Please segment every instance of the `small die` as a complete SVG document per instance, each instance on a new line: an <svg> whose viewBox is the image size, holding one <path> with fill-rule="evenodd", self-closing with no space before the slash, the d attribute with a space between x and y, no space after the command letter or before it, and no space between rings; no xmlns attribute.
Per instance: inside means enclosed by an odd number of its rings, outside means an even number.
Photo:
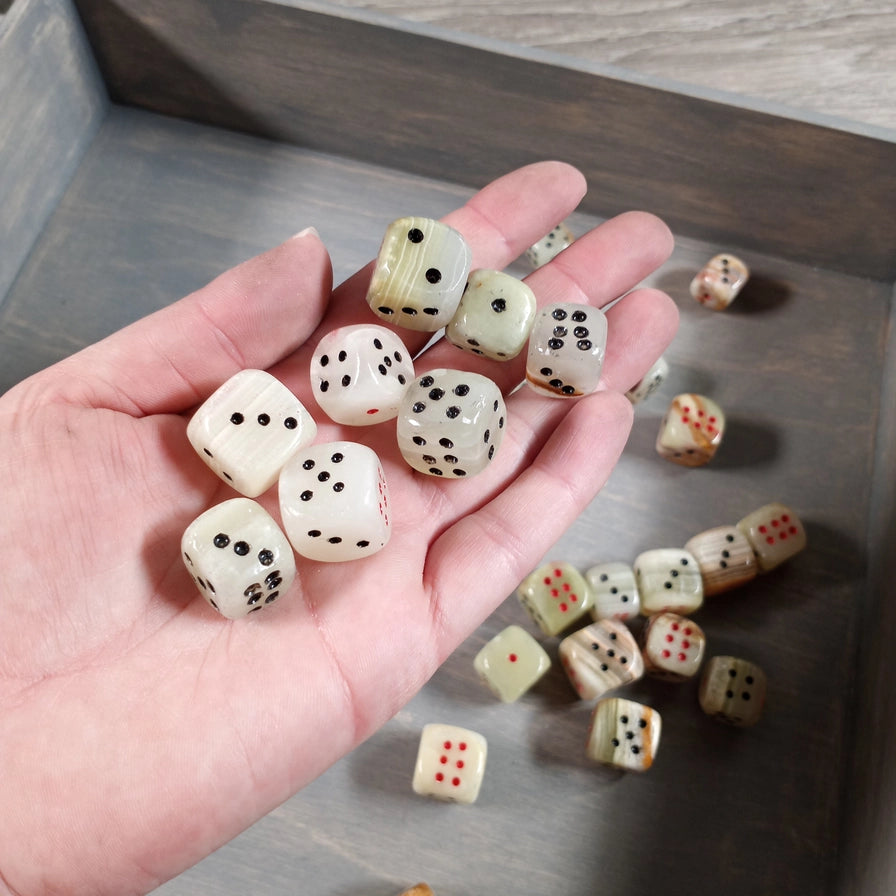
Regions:
<svg viewBox="0 0 896 896"><path fill-rule="evenodd" d="M660 714L652 708L634 701L618 698L606 698L598 702L593 712L586 750L587 756L591 759L626 771L645 771L653 765L659 746L662 723Z"/></svg>
<svg viewBox="0 0 896 896"><path fill-rule="evenodd" d="M561 222L548 233L529 248L526 252L526 258L535 270L551 261L562 251L570 246L574 240L573 233L565 223Z"/></svg>
<svg viewBox="0 0 896 896"><path fill-rule="evenodd" d="M734 526L721 526L706 531L692 537L685 545L685 549L693 555L698 563L703 581L704 597L716 595L745 584L755 578L758 572L758 567L752 547L744 534Z"/></svg>
<svg viewBox="0 0 896 896"><path fill-rule="evenodd" d="M657 391L662 383L669 376L669 364L662 355L651 367L641 380L625 393L632 404L636 405L644 401Z"/></svg>
<svg viewBox="0 0 896 896"><path fill-rule="evenodd" d="M418 794L452 802L470 804L477 799L483 779L487 755L487 741L482 735L464 728L443 724L427 724L422 731L412 784L414 791Z"/></svg>
<svg viewBox="0 0 896 896"><path fill-rule="evenodd" d="M789 507L777 502L762 506L736 523L736 528L746 536L756 556L760 573L765 573L775 568L805 549L807 542L806 532L800 519Z"/></svg>
<svg viewBox="0 0 896 896"><path fill-rule="evenodd" d="M589 586L577 569L566 563L554 563L543 564L523 580L516 591L520 602L543 632L550 636L557 634L578 620L590 610L592 602Z"/></svg>
<svg viewBox="0 0 896 896"><path fill-rule="evenodd" d="M765 673L760 667L746 660L731 656L715 656L709 660L702 675L698 695L699 704L705 713L719 720L738 727L751 727L759 721L765 704L767 685Z"/></svg>
<svg viewBox="0 0 896 896"><path fill-rule="evenodd" d="M641 678L644 672L644 662L634 637L622 622L611 619L604 619L590 625L563 639L558 648L562 664L573 687L581 698L586 700L598 698L610 690Z"/></svg>
<svg viewBox="0 0 896 896"><path fill-rule="evenodd" d="M665 459L684 466L696 467L708 463L715 454L722 440L725 426L725 417L719 405L707 397L694 394L680 394L673 399L661 424L656 443L656 451Z"/></svg>
<svg viewBox="0 0 896 896"><path fill-rule="evenodd" d="M551 662L547 652L531 635L519 626L511 625L494 637L479 651L474 660L474 667L481 680L502 701L507 703L514 702L533 686L549 670Z"/></svg>
<svg viewBox="0 0 896 896"><path fill-rule="evenodd" d="M647 617L662 612L672 612L687 616L699 609L703 602L703 585L698 563L691 553L681 549L668 548L645 551L636 558L634 564L635 575L641 600L641 614Z"/></svg>
<svg viewBox="0 0 896 896"><path fill-rule="evenodd" d="M691 620L673 613L660 613L649 618L643 633L643 656L646 674L674 681L681 681L694 677L699 670L704 655L706 640L703 630Z"/></svg>
<svg viewBox="0 0 896 896"><path fill-rule="evenodd" d="M402 892L399 896L434 896L433 890L425 883L421 882Z"/></svg>
<svg viewBox="0 0 896 896"><path fill-rule="evenodd" d="M640 598L633 570L630 565L620 562L608 562L593 566L586 571L585 577L590 589L593 602L591 612L594 621L605 618L613 618L625 621L638 615L640 611Z"/></svg>
<svg viewBox="0 0 896 896"><path fill-rule="evenodd" d="M691 295L699 302L712 310L725 310L737 296L749 278L749 269L743 261L731 254L721 254L713 257L692 280L690 287Z"/></svg>

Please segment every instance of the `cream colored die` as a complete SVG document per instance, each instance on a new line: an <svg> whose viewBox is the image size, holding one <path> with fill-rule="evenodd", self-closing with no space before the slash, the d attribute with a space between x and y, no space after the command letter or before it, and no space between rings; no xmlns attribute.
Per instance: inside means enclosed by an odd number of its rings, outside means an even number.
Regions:
<svg viewBox="0 0 896 896"><path fill-rule="evenodd" d="M762 506L736 523L736 528L746 536L756 556L760 572L768 572L803 550L807 544L806 532L798 516L788 507L780 503L775 502Z"/></svg>
<svg viewBox="0 0 896 896"><path fill-rule="evenodd" d="M705 396L687 393L674 397L661 424L656 443L656 451L665 459L684 466L694 467L704 465L712 459L722 440L725 426L725 417L718 404Z"/></svg>
<svg viewBox="0 0 896 896"><path fill-rule="evenodd" d="M685 545L685 549L693 555L698 563L703 581L704 598L722 593L742 585L754 579L759 571L752 547L744 534L734 526L721 526L706 531L692 537Z"/></svg>
<svg viewBox="0 0 896 896"><path fill-rule="evenodd" d="M514 702L533 686L550 668L551 662L547 652L531 635L519 626L510 625L488 642L474 658L474 667L481 680L501 700L507 703Z"/></svg>
<svg viewBox="0 0 896 896"><path fill-rule="evenodd" d="M679 681L694 677L698 671L703 659L706 642L705 634L701 628L688 618L672 613L662 613L651 617L646 624L643 635L643 656L646 673L654 677Z"/></svg>
<svg viewBox="0 0 896 896"><path fill-rule="evenodd" d="M555 635L575 622L588 612L593 604L589 585L579 571L567 563L545 563L532 573L518 586L517 595L520 602L543 632L547 635Z"/></svg>
<svg viewBox="0 0 896 896"><path fill-rule="evenodd" d="M644 662L633 635L623 623L613 619L603 619L584 628L563 639L559 645L559 653L563 667L573 687L581 699L595 699L612 689L641 678L644 672Z"/></svg>
<svg viewBox="0 0 896 896"><path fill-rule="evenodd" d="M551 261L562 251L570 246L574 241L574 236L571 230L565 223L561 222L548 233L529 248L526 252L526 258L535 270Z"/></svg>
<svg viewBox="0 0 896 896"><path fill-rule="evenodd" d="M638 615L640 608L640 598L632 567L624 562L608 562L593 566L586 571L585 576L591 591L593 602L591 614L595 621L606 618L613 618L625 621Z"/></svg>
<svg viewBox="0 0 896 896"><path fill-rule="evenodd" d="M663 381L668 377L670 368L668 362L661 355L640 381L625 393L632 404L636 405L647 399L658 390Z"/></svg>
<svg viewBox="0 0 896 896"><path fill-rule="evenodd" d="M483 779L487 755L487 741L482 735L460 727L437 723L424 726L421 736L412 784L413 790L418 794L452 802L471 804L477 799Z"/></svg>
<svg viewBox="0 0 896 896"><path fill-rule="evenodd" d="M712 310L725 310L739 293L749 278L749 269L742 260L731 254L719 254L710 259L692 281L690 287L691 295L699 302Z"/></svg>
<svg viewBox="0 0 896 896"><path fill-rule="evenodd" d="M641 600L641 614L647 617L662 612L673 612L684 616L695 612L703 604L703 585L698 563L692 554L683 549L667 548L650 550L642 553L635 559L634 566L635 575Z"/></svg>
<svg viewBox="0 0 896 896"><path fill-rule="evenodd" d="M607 698L598 702L593 712L586 749L586 754L590 759L628 771L645 771L653 765L659 746L662 723L660 714L652 708L634 701L618 698Z"/></svg>
<svg viewBox="0 0 896 896"><path fill-rule="evenodd" d="M759 722L766 700L767 683L764 671L754 663L732 656L715 656L709 660L702 675L698 694L699 704L706 714L737 727L749 727Z"/></svg>

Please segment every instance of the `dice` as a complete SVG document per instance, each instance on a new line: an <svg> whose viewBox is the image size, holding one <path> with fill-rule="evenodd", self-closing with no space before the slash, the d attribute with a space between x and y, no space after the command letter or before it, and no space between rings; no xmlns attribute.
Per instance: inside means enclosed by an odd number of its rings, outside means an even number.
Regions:
<svg viewBox="0 0 896 896"><path fill-rule="evenodd" d="M673 613L661 613L650 617L643 631L643 647L642 652L645 670L648 675L673 681L681 681L692 678L697 674L703 659L706 642L704 631L690 619Z"/></svg>
<svg viewBox="0 0 896 896"><path fill-rule="evenodd" d="M274 520L260 504L248 498L234 498L210 508L191 523L184 532L181 543L182 559L199 590L208 603L225 618L236 619L271 605L288 590L296 575L295 558L287 539Z"/></svg>
<svg viewBox="0 0 896 896"><path fill-rule="evenodd" d="M613 619L604 619L585 627L562 640L558 648L562 665L573 687L580 698L587 700L598 698L610 690L641 678L644 673L644 662L633 635L623 623Z"/></svg>
<svg viewBox="0 0 896 896"><path fill-rule="evenodd" d="M433 890L425 883L421 882L402 892L399 896L434 896Z"/></svg>
<svg viewBox="0 0 896 896"><path fill-rule="evenodd" d="M536 269L546 264L554 258L574 241L574 236L571 229L562 221L547 234L531 246L525 253L527 259L533 268Z"/></svg>
<svg viewBox="0 0 896 896"><path fill-rule="evenodd" d="M673 548L651 549L638 555L633 565L641 601L641 612L644 617L667 611L687 616L699 609L703 602L703 592L702 579L697 561L687 550Z"/></svg>
<svg viewBox="0 0 896 896"><path fill-rule="evenodd" d="M656 443L656 451L665 459L684 466L695 467L708 463L715 454L723 438L725 423L724 415L718 404L706 396L687 393L678 395L673 399L662 421Z"/></svg>
<svg viewBox="0 0 896 896"><path fill-rule="evenodd" d="M545 307L538 312L530 336L526 367L526 383L539 394L555 397L569 398L589 394L596 390L600 379L607 341L607 319L600 310L587 305L571 303L559 303Z"/></svg>
<svg viewBox="0 0 896 896"><path fill-rule="evenodd" d="M455 313L469 275L472 259L471 250L459 232L436 220L420 217L406 217L394 221L386 230L367 294L367 301L375 315L393 324L419 331L434 332L447 325Z"/></svg>
<svg viewBox="0 0 896 896"><path fill-rule="evenodd" d="M459 727L438 723L424 725L421 735L412 784L413 790L418 794L452 802L468 804L475 802L479 794L484 774L487 755L487 741L481 734Z"/></svg>
<svg viewBox="0 0 896 896"><path fill-rule="evenodd" d="M187 427L187 437L199 455L216 474L244 496L255 498L273 485L284 465L297 450L313 441L317 428L312 418L300 401L280 382L265 371L248 369L235 374L213 393L195 412Z"/></svg>
<svg viewBox="0 0 896 896"><path fill-rule="evenodd" d="M627 771L645 771L653 765L659 746L662 723L660 714L650 707L634 701L614 697L600 700L593 711L585 754L591 759Z"/></svg>
<svg viewBox="0 0 896 896"><path fill-rule="evenodd" d="M638 615L640 610L640 598L633 570L630 565L620 562L608 562L592 566L584 574L590 589L592 600L591 614L594 619L614 618L624 621Z"/></svg>
<svg viewBox="0 0 896 896"><path fill-rule="evenodd" d="M474 667L480 679L501 701L508 703L516 701L547 673L551 664L550 658L542 646L527 632L519 626L510 625L493 638L479 651L474 660Z"/></svg>
<svg viewBox="0 0 896 896"><path fill-rule="evenodd" d="M740 586L752 580L757 575L758 567L752 547L744 534L734 526L720 526L695 535L685 545L685 549L693 555L699 567L703 582L704 597L716 595Z"/></svg>
<svg viewBox="0 0 896 896"><path fill-rule="evenodd" d="M725 310L737 296L749 278L749 269L743 261L731 254L719 254L710 259L692 281L690 287L691 295L704 306L713 310Z"/></svg>
<svg viewBox="0 0 896 896"><path fill-rule="evenodd" d="M745 535L755 554L760 572L765 573L777 567L803 550L807 544L806 532L798 516L788 507L778 502L773 502L757 509L736 523L736 528Z"/></svg>
<svg viewBox="0 0 896 896"><path fill-rule="evenodd" d="M669 376L669 364L662 355L651 367L641 380L625 393L627 397L634 406L647 399L658 390L662 383Z"/></svg>
<svg viewBox="0 0 896 896"><path fill-rule="evenodd" d="M397 438L400 452L409 465L420 472L446 478L458 478L470 476L482 471L493 459L502 441L506 420L506 407L499 388L492 380L477 374L459 370L437 369L417 378L402 398L397 421Z"/></svg>
<svg viewBox="0 0 896 896"><path fill-rule="evenodd" d="M707 663L701 678L698 694L699 705L706 714L737 727L750 727L756 724L761 717L766 700L767 682L764 671L752 662L732 656L714 656Z"/></svg>
<svg viewBox="0 0 896 896"><path fill-rule="evenodd" d="M283 468L278 487L281 517L289 540L298 554L309 559L328 562L348 561L369 556L379 551L388 543L391 533L388 490L383 468L376 453L365 445L346 440L315 445L302 450Z"/></svg>
<svg viewBox="0 0 896 896"><path fill-rule="evenodd" d="M536 300L533 292L524 282L503 272L481 269L472 272L455 314L447 326L445 333L447 340L460 349L495 360L502 361L516 357L525 345L532 327L536 311Z"/></svg>
<svg viewBox="0 0 896 896"><path fill-rule="evenodd" d="M542 565L523 580L517 588L517 597L534 621L546 635L554 636L589 612L592 602L589 586L577 569L565 562L550 562Z"/></svg>
<svg viewBox="0 0 896 896"><path fill-rule="evenodd" d="M400 338L390 330L376 325L357 325L342 327L330 332L321 339L312 357L310 371L312 391L320 407L335 423L357 426L369 425L396 418L403 395L414 378L414 368L410 353Z"/></svg>

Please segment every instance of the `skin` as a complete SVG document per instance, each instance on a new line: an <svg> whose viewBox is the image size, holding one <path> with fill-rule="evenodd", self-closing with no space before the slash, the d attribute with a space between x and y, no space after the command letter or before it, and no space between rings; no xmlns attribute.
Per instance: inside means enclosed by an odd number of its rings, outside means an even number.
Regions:
<svg viewBox="0 0 896 896"><path fill-rule="evenodd" d="M527 278L541 304L568 300L603 306L630 290L608 313L609 337L601 391L573 402L542 397L525 388L508 397L508 430L493 464L471 480L445 482L414 472L401 460L390 423L360 430L328 424L308 391L308 363L319 337L337 326L374 320L364 300L369 267L332 291L330 259L315 232L306 232L226 273L204 288L17 385L0 399L0 470L5 506L0 535L7 559L0 599L7 609L0 631L0 892L20 894L133 894L146 892L200 860L275 807L372 734L419 690L449 653L505 599L602 487L623 448L631 425L631 405L620 393L637 381L670 342L677 323L675 305L660 291L633 288L668 258L673 240L664 224L649 214L635 212L612 218ZM394 529L388 548L373 557L336 565L299 560L297 582L273 608L230 623L201 600L180 559L179 540L188 524L211 505L236 495L204 466L184 436L191 411L228 377L246 367L268 369L295 392L320 423L317 441L360 440L378 451L389 483ZM473 247L474 267L502 268L577 207L586 187L579 171L550 161L520 169L490 184L447 219ZM487 374L508 393L523 378L524 356L503 365L476 358L443 343L417 361L416 370L457 366ZM426 335L400 332L412 352L422 348ZM275 488L259 500L278 518Z"/></svg>

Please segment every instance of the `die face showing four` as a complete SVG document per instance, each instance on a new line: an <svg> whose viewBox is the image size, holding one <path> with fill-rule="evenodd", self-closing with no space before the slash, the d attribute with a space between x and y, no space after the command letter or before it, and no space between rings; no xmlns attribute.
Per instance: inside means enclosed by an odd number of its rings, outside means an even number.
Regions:
<svg viewBox="0 0 896 896"><path fill-rule="evenodd" d="M467 477L482 471L494 457L502 441L506 419L506 408L499 388L492 380L477 374L458 370L436 369L418 378L405 393L399 411L397 426L398 447L410 467L426 474L451 478Z"/></svg>
<svg viewBox="0 0 896 896"><path fill-rule="evenodd" d="M540 394L556 397L570 398L595 392L599 383L607 340L607 319L600 310L587 305L571 303L559 303L542 308L536 315L529 341L526 370L526 383Z"/></svg>
<svg viewBox="0 0 896 896"><path fill-rule="evenodd" d="M412 784L414 791L418 794L458 803L473 803L477 799L483 779L487 755L487 741L482 735L466 729L450 725L435 723L424 726L421 736Z"/></svg>
<svg viewBox="0 0 896 896"><path fill-rule="evenodd" d="M685 550L674 548L662 548L642 552L634 562L635 575L641 600L641 614L647 616L663 612L670 612L687 615L696 611L703 604L703 585L698 563L692 554Z"/></svg>
<svg viewBox="0 0 896 896"><path fill-rule="evenodd" d="M285 536L271 516L256 502L247 498L235 498L212 507L201 515L185 530L181 543L182 559L200 592L209 604L226 618L236 619L272 604L288 590L296 575L295 561L292 550Z"/></svg>
<svg viewBox="0 0 896 896"><path fill-rule="evenodd" d="M716 595L740 586L754 579L758 572L758 567L752 547L744 534L734 526L721 526L706 531L692 537L684 546L695 558L700 570L703 581L704 597Z"/></svg>
<svg viewBox="0 0 896 896"><path fill-rule="evenodd" d="M469 275L472 258L471 250L459 232L436 220L420 217L405 217L395 221L387 228L377 260L367 295L367 302L376 315L396 325L419 331L434 332L447 325L455 313Z"/></svg>
<svg viewBox="0 0 896 896"><path fill-rule="evenodd" d="M804 549L807 544L806 532L798 516L787 506L777 502L773 502L757 509L736 523L736 528L746 536L756 556L760 572L767 572L777 567Z"/></svg>
<svg viewBox="0 0 896 896"><path fill-rule="evenodd" d="M580 698L588 700L600 697L607 691L643 677L644 663L634 637L623 623L612 619L604 619L590 625L563 639L558 647L563 667L570 681Z"/></svg>
<svg viewBox="0 0 896 896"><path fill-rule="evenodd" d="M248 369L241 371L229 379L204 402L194 414L187 427L187 436L197 453L220 478L246 497L256 497L272 486L284 465L297 450L314 440L317 428L312 418L300 401L281 383L265 371Z"/></svg>
<svg viewBox="0 0 896 896"><path fill-rule="evenodd" d="M703 305L713 310L725 310L739 293L749 278L749 269L742 260L731 254L721 254L713 257L693 279L690 286L691 295Z"/></svg>
<svg viewBox="0 0 896 896"><path fill-rule="evenodd" d="M552 260L562 251L572 244L574 237L572 232L566 224L561 222L548 233L529 248L526 252L526 257L532 267L536 269L546 264Z"/></svg>
<svg viewBox="0 0 896 896"><path fill-rule="evenodd" d="M724 415L719 405L705 396L687 393L676 396L672 401L660 427L655 448L663 458L681 465L694 467L704 465L713 458L723 438L725 423Z"/></svg>
<svg viewBox="0 0 896 896"><path fill-rule="evenodd" d="M523 580L516 590L519 601L544 633L551 636L557 634L578 620L590 610L592 603L589 586L578 570L566 563L547 563L538 568Z"/></svg>
<svg viewBox="0 0 896 896"><path fill-rule="evenodd" d="M506 628L487 643L474 659L474 667L483 683L505 703L515 702L538 681L550 668L551 662L547 652L530 634L520 627L511 625Z"/></svg>
<svg viewBox="0 0 896 896"><path fill-rule="evenodd" d="M651 616L645 627L643 635L643 656L646 673L652 676L675 681L685 680L694 677L698 671L703 660L706 642L705 635L701 628L688 618L672 613L663 613Z"/></svg>
<svg viewBox="0 0 896 896"><path fill-rule="evenodd" d="M625 393L634 406L648 399L652 394L658 390L662 383L669 376L669 364L661 355L638 383Z"/></svg>
<svg viewBox="0 0 896 896"><path fill-rule="evenodd" d="M634 701L617 698L605 698L597 703L592 717L586 751L587 756L594 760L623 770L634 771L645 771L652 766L658 750L662 726L660 714L649 707Z"/></svg>
<svg viewBox="0 0 896 896"><path fill-rule="evenodd" d="M593 566L586 571L585 577L590 589L593 602L591 611L594 619L614 618L624 621L638 615L640 610L640 598L633 569L630 565L620 562L608 562Z"/></svg>
<svg viewBox="0 0 896 896"><path fill-rule="evenodd" d="M467 285L454 316L447 326L445 336L452 344L461 349L499 361L508 360L517 356L525 345L532 327L536 311L536 300L533 292L525 283L503 272L479 269L471 272Z"/></svg>
<svg viewBox="0 0 896 896"><path fill-rule="evenodd" d="M354 325L340 328L329 333L321 339L311 360L310 371L312 391L322 410L335 422L355 426L369 425L395 418L403 395L414 378L414 369L410 353L400 338L390 330L376 325Z"/></svg>
<svg viewBox="0 0 896 896"><path fill-rule="evenodd" d="M759 721L765 704L767 687L766 676L760 667L748 661L733 656L715 656L708 661L702 675L698 695L699 704L705 713L729 724L739 727L750 727Z"/></svg>

